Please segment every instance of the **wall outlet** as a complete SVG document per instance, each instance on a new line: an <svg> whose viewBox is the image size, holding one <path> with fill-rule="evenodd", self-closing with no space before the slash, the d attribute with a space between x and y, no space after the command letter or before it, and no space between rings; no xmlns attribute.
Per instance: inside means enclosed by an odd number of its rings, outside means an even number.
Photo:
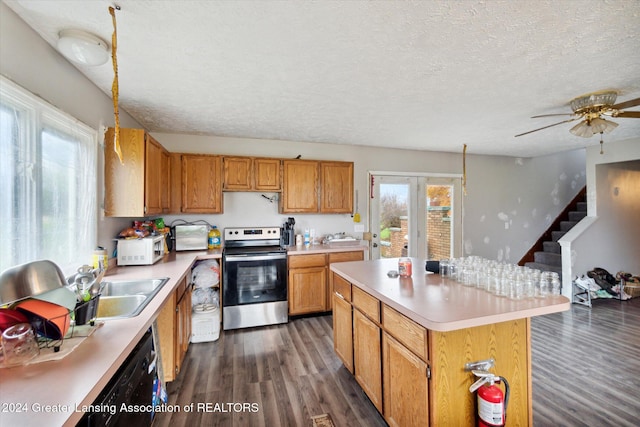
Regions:
<svg viewBox="0 0 640 427"><path fill-rule="evenodd" d="M354 232L363 232L365 231L365 227L364 224L354 224Z"/></svg>

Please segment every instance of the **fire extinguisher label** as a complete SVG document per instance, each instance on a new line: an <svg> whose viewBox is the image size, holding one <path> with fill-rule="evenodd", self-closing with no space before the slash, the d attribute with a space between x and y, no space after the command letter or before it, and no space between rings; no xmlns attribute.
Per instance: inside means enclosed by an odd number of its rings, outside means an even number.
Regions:
<svg viewBox="0 0 640 427"><path fill-rule="evenodd" d="M479 397L478 398L478 415L481 420L486 423L490 425L497 426L501 426L504 424L503 415L503 403L495 403L489 402Z"/></svg>

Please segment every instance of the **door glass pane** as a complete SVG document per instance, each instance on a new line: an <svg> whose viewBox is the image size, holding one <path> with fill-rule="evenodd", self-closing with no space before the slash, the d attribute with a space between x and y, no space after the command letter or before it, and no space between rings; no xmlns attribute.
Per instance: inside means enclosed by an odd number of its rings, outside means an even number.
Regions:
<svg viewBox="0 0 640 427"><path fill-rule="evenodd" d="M453 229L453 193L454 189L453 185L449 185L431 184L427 183L426 187L426 237L427 259L436 260L451 258L453 255L452 247Z"/></svg>
<svg viewBox="0 0 640 427"><path fill-rule="evenodd" d="M409 207L410 187L410 183L386 183L382 182L380 185L380 197L377 199L379 204L380 248L380 258L393 258L407 255L410 234L409 225Z"/></svg>

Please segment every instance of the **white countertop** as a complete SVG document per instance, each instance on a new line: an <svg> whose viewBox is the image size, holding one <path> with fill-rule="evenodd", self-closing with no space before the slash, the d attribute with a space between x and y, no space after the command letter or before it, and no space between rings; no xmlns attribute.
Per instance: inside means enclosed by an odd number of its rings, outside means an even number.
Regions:
<svg viewBox="0 0 640 427"><path fill-rule="evenodd" d="M137 317L107 321L63 359L9 368L0 368L0 426L74 426L84 414L75 408L92 404L97 397L156 318L164 304L184 275L189 273L192 265L197 259L221 258L221 250L171 253L153 266L137 266L119 267L108 273L104 280L144 279L170 277L168 281L154 298Z"/></svg>
<svg viewBox="0 0 640 427"><path fill-rule="evenodd" d="M345 262L331 265L330 269L361 289L428 329L443 332L508 321L569 310L570 302L565 296L554 296L516 300L495 296L483 290L466 286L436 274L426 274L424 260L412 258L413 274L411 278L388 278L387 271L398 269L398 258L380 260Z"/></svg>

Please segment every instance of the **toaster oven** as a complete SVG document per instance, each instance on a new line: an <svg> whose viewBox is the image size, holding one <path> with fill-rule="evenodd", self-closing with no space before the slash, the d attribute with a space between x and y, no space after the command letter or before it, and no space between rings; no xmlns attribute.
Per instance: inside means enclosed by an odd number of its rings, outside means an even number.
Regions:
<svg viewBox="0 0 640 427"><path fill-rule="evenodd" d="M209 227L206 225L176 225L174 229L175 243L175 251L201 250L206 250L208 246L208 237Z"/></svg>
<svg viewBox="0 0 640 427"><path fill-rule="evenodd" d="M138 265L151 265L163 258L164 254L165 240L165 235L158 235L156 236L150 236L138 239L119 239L117 245L117 266Z"/></svg>

